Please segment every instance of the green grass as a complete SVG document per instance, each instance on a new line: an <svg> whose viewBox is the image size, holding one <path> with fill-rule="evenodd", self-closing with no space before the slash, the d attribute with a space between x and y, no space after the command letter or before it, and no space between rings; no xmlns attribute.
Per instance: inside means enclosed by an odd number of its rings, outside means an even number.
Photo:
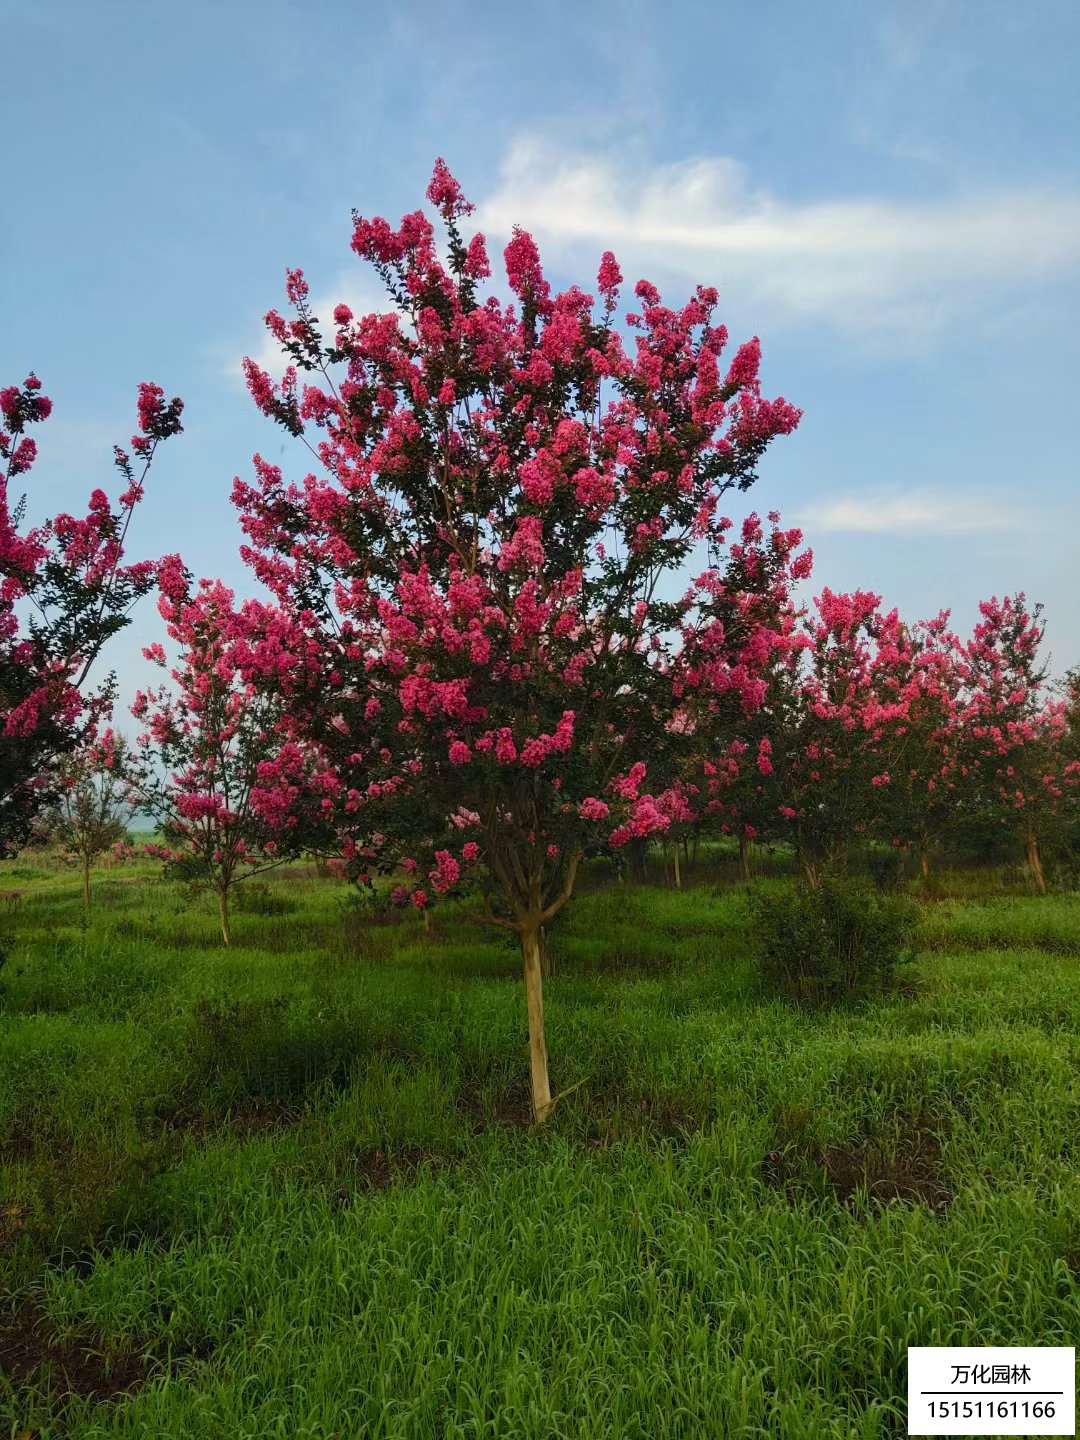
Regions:
<svg viewBox="0 0 1080 1440"><path fill-rule="evenodd" d="M956 899L925 907L926 952L889 1000L824 1015L798 1012L759 993L746 943L740 889L590 886L553 929L546 1002L555 1089L580 1083L542 1134L526 1125L524 1009L515 950L453 909L435 917L430 937L415 918L377 925L348 910L341 888L299 868L270 882L282 913L237 912L233 949L220 949L212 906L134 866L102 874L88 925L68 872L0 879L21 892L4 917L10 959L0 976L0 1361L0 1435L195 1437L881 1437L902 1434L908 1344L1072 1344L1080 1322L1080 902L1077 897Z"/></svg>

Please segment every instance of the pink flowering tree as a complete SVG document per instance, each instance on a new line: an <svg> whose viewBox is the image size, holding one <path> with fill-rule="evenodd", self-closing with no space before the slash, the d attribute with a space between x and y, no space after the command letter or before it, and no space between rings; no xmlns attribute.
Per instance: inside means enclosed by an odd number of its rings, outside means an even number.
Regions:
<svg viewBox="0 0 1080 1440"><path fill-rule="evenodd" d="M1073 800L1069 807L1064 828L1064 840L1067 853L1075 860L1080 854L1080 667L1074 667L1066 675L1060 689L1064 707L1065 728L1060 743L1060 753L1062 764L1062 777L1070 787Z"/></svg>
<svg viewBox="0 0 1080 1440"><path fill-rule="evenodd" d="M102 734L89 736L85 744L59 761L55 778L59 793L52 807L44 813L39 822L43 837L64 847L80 866L84 905L89 908L91 901L91 870L96 860L105 853L125 846L132 813L128 744L123 737L107 727Z"/></svg>
<svg viewBox="0 0 1080 1440"><path fill-rule="evenodd" d="M890 785L887 796L890 802L884 818L889 838L917 855L923 879L929 878L932 857L944 834L954 820L961 797L956 781L962 745L961 697L964 673L961 642L949 628L949 612L943 612L902 632L904 643L892 652L890 667L879 666L879 692L900 707L892 729L893 744L889 758Z"/></svg>
<svg viewBox="0 0 1080 1440"><path fill-rule="evenodd" d="M793 844L808 884L817 887L825 870L844 865L851 841L880 833L892 812L894 776L908 741L906 725L910 696L903 682L912 664L913 640L895 611L882 614L879 595L861 591L838 595L826 588L814 602L815 610L803 623L801 637L784 651L785 663L776 672L768 707L769 727L753 741L737 736L734 760L743 797L749 782L755 793L755 809L775 836Z"/></svg>
<svg viewBox="0 0 1080 1440"><path fill-rule="evenodd" d="M175 555L161 563L159 609L180 658L171 669L171 683L138 694L131 711L146 727L138 739L131 793L160 824L164 841L150 852L206 883L217 894L222 940L231 943L229 899L235 884L275 867L290 854L292 835L310 831L324 801L328 808L335 781L316 763L312 749L296 740L286 721L281 697L305 660L305 642L281 611L252 601L236 608L232 592L220 583L203 580L195 590ZM157 643L143 653L160 668L170 669L164 648Z"/></svg>
<svg viewBox="0 0 1080 1440"><path fill-rule="evenodd" d="M287 364L279 381L246 360L249 387L259 408L305 447L314 467L298 482L257 456L254 481L235 483L251 566L314 641L325 668L315 683L292 691L294 711L339 781L338 823L357 840L357 863L406 866L397 897L423 907L476 865L491 879L488 921L517 935L523 958L534 1113L542 1122L551 1110L540 957L540 930L570 898L585 846L660 833L672 823L650 774L673 716L672 651L686 605L666 598L665 579L720 531L723 492L750 487L769 440L795 428L798 411L760 391L758 342L747 342L727 361L727 331L715 318L716 291L701 286L682 305L664 306L654 285L638 282L635 312L622 316L617 261L605 254L593 294L574 286L554 294L531 236L517 229L503 253L509 296L494 292L485 238L463 230L471 208L441 160L427 193L446 230L444 255L425 212L407 214L399 226L355 216L351 248L383 281L390 306L381 314L355 315L345 304L316 317L301 272L287 273L292 319L271 311L266 320Z"/></svg>
<svg viewBox="0 0 1080 1440"><path fill-rule="evenodd" d="M34 526L26 521L27 499L15 487L33 468L38 448L28 430L48 419L53 405L32 373L21 386L0 387L0 854L12 851L27 839L39 810L57 796L52 768L58 759L75 751L109 703L111 686L108 681L92 696L85 691L90 672L108 639L127 624L132 605L153 586L153 567L149 562L123 563L129 528L159 442L181 431L181 400L166 401L158 386L139 385L138 428L129 453L117 447L113 455L124 486L115 508L101 489L92 492L85 517L61 513Z"/></svg>
<svg viewBox="0 0 1080 1440"><path fill-rule="evenodd" d="M688 612L673 678L677 699L681 702L685 743L684 785L700 824L738 838L743 876L748 875L747 845L756 838L772 839L777 804L769 786L771 734L784 713L784 701L805 640L799 630L794 588L811 573L812 551L800 549L802 532L781 527L778 513L771 512L767 531L756 513L745 518L738 541L729 545L727 564L721 569L718 553L687 596Z"/></svg>
<svg viewBox="0 0 1080 1440"><path fill-rule="evenodd" d="M962 740L957 759L960 791L995 814L1000 825L1010 828L1022 845L1037 892L1045 895L1047 888L1042 856L1043 842L1080 799L1080 766L1073 763L1068 750L1069 720L1068 701L1052 697L1040 651L1044 630L1040 608L1029 609L1023 594L981 602L980 620L964 650L965 682L961 720Z"/></svg>

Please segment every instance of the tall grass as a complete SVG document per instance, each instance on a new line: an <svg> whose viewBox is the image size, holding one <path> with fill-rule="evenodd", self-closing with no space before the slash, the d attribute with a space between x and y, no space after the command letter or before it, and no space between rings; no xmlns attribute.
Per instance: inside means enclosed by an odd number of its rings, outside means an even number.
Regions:
<svg viewBox="0 0 1080 1440"><path fill-rule="evenodd" d="M74 877L51 874L21 882L0 1003L0 1349L30 1313L59 1355L66 1336L98 1354L102 1373L133 1353L147 1362L128 1394L64 1394L63 1365L0 1382L0 1434L175 1437L420 1437L891 1436L901 1433L908 1344L1069 1344L1078 1331L1080 1088L1080 914L1075 897L926 904L927 947L910 982L883 1000L832 1014L803 1014L759 992L747 946L745 892L709 876L688 891L597 882L565 913L550 935L549 1040L557 1090L578 1084L543 1134L525 1124L527 1044L516 953L454 907L437 916L430 936L413 916L393 925L357 920L335 886L303 871L269 883L290 905L237 914L233 950L217 946L210 906L135 869L103 884L86 923Z"/></svg>

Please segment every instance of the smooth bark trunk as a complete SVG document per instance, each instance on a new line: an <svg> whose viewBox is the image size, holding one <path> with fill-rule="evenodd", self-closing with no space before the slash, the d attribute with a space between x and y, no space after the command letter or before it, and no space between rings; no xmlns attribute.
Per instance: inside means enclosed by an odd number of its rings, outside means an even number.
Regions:
<svg viewBox="0 0 1080 1440"><path fill-rule="evenodd" d="M540 938L540 926L521 930L520 935L528 1016L531 1094L534 1118L538 1125L545 1123L552 1108L543 1006L543 983Z"/></svg>
<svg viewBox="0 0 1080 1440"><path fill-rule="evenodd" d="M91 903L90 876L90 861L88 857L84 857L82 867L82 889L84 906L88 909Z"/></svg>
<svg viewBox="0 0 1080 1440"><path fill-rule="evenodd" d="M1029 835L1027 839L1027 859L1034 879L1037 892L1041 895L1047 895L1047 887L1040 854L1037 836Z"/></svg>
<svg viewBox="0 0 1080 1440"><path fill-rule="evenodd" d="M682 886L680 863L680 843L677 839L674 845L674 881L676 890L681 890Z"/></svg>
<svg viewBox="0 0 1080 1440"><path fill-rule="evenodd" d="M222 888L218 893L220 925L223 942L228 947L231 943L231 934L228 903L228 891Z"/></svg>
<svg viewBox="0 0 1080 1440"><path fill-rule="evenodd" d="M749 882L751 878L750 862L749 857L749 845L747 839L744 835L740 835L739 840L739 851L740 869L742 878L745 882Z"/></svg>
<svg viewBox="0 0 1080 1440"><path fill-rule="evenodd" d="M930 876L930 861L929 850L924 846L920 852L920 864L921 876L924 881L929 880Z"/></svg>
<svg viewBox="0 0 1080 1440"><path fill-rule="evenodd" d="M539 932L539 939L541 970L541 974L544 979L550 978L553 973L553 965L548 947L545 927L541 926Z"/></svg>

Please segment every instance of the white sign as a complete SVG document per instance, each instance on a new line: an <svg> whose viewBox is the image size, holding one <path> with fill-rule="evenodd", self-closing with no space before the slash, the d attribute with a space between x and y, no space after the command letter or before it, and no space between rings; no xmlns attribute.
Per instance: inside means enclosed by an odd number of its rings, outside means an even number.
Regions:
<svg viewBox="0 0 1080 1440"><path fill-rule="evenodd" d="M908 1347L908 1435L1040 1435L1071 1436L1075 1435L1075 1347Z"/></svg>

